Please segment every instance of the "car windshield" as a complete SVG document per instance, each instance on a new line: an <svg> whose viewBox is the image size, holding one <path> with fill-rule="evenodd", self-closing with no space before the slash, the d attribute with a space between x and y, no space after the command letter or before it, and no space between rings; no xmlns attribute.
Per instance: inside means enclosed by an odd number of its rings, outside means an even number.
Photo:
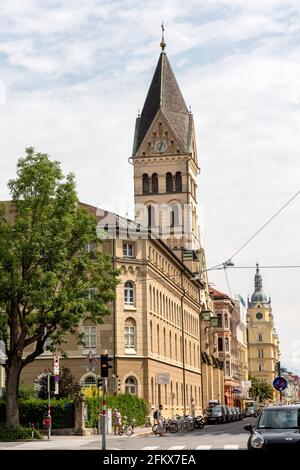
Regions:
<svg viewBox="0 0 300 470"><path fill-rule="evenodd" d="M220 413L221 411L221 406L215 406L207 408L207 412L212 413Z"/></svg>
<svg viewBox="0 0 300 470"><path fill-rule="evenodd" d="M279 409L281 410L263 410L260 417L258 425L258 429L298 429L300 426L300 413L299 409L291 410Z"/></svg>

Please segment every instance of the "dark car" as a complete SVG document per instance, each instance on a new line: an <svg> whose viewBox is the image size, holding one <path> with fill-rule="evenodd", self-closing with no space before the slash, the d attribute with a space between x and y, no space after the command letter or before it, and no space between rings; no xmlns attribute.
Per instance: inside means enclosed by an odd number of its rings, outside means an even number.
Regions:
<svg viewBox="0 0 300 470"><path fill-rule="evenodd" d="M232 421L236 421L237 419L236 411L234 407L230 407L229 409L231 414L231 417Z"/></svg>
<svg viewBox="0 0 300 470"><path fill-rule="evenodd" d="M259 450L270 449L277 450L282 447L291 446L296 446L300 449L300 405L289 405L287 406L274 406L263 408L260 413L259 417L255 426L250 425L244 426L245 430L250 431L251 434L248 441L248 450Z"/></svg>
<svg viewBox="0 0 300 470"><path fill-rule="evenodd" d="M236 410L237 418L238 420L242 420L243 418L243 416L240 408L236 407L235 410Z"/></svg>
<svg viewBox="0 0 300 470"><path fill-rule="evenodd" d="M224 423L227 421L226 416L226 410L224 406L222 405L215 405L213 406L209 406L206 410L205 414L207 423L216 423L214 422Z"/></svg>
<svg viewBox="0 0 300 470"><path fill-rule="evenodd" d="M233 411L234 410L230 407L228 407L228 421L234 421L235 419Z"/></svg>

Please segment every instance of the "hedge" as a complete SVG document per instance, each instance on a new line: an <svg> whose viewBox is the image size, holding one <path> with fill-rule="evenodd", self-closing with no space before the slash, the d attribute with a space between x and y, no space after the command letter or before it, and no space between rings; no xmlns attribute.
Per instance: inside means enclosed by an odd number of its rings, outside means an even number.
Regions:
<svg viewBox="0 0 300 470"><path fill-rule="evenodd" d="M136 425L139 426L143 425L147 422L148 408L146 401L133 395L125 394L120 394L116 396L114 395L107 395L107 408L118 408L124 420L125 415L127 419L126 421L130 423L133 418L136 420ZM96 397L92 398L86 398L85 402L88 408L88 420L86 424L87 427L97 427L98 405L98 401ZM102 398L100 401L100 411L102 411Z"/></svg>
<svg viewBox="0 0 300 470"><path fill-rule="evenodd" d="M28 400L20 400L19 404L20 426L29 426L29 423L33 424L38 429L43 429L43 417L47 414L48 404L47 400L35 399ZM65 428L74 428L74 405L69 399L62 399L56 400L52 399L51 403L52 429ZM5 423L5 401L0 401L0 423Z"/></svg>

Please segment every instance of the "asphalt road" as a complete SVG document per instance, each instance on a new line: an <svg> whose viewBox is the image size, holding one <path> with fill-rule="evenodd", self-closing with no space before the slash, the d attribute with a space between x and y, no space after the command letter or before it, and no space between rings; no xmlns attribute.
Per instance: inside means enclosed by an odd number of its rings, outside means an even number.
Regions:
<svg viewBox="0 0 300 470"><path fill-rule="evenodd" d="M107 436L107 450L190 450L211 450L220 449L231 450L246 449L247 441L250 434L243 429L244 424L253 424L255 419L247 418L242 421L238 421L225 424L214 424L205 426L203 430L196 430L186 433L166 434L162 437L153 435L152 432L146 435L120 436ZM101 449L101 436L94 436L58 436L52 437L49 441L46 439L41 441L0 443L0 450L8 449L13 450L63 449L90 450Z"/></svg>

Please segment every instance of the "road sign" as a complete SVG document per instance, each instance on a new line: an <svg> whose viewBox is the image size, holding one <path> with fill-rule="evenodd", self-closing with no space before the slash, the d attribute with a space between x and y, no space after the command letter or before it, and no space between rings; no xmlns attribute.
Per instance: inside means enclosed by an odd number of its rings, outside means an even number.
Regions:
<svg viewBox="0 0 300 470"><path fill-rule="evenodd" d="M283 391L287 386L287 382L285 378L281 376L279 376L275 378L273 382L273 386L276 390L281 391Z"/></svg>
<svg viewBox="0 0 300 470"><path fill-rule="evenodd" d="M85 360L85 364L87 372L88 371L95 372L96 368L96 360L94 355L92 351L89 351Z"/></svg>
<svg viewBox="0 0 300 470"><path fill-rule="evenodd" d="M59 381L60 377L59 375L55 375L54 377L55 381L55 385L54 394L57 395L59 394Z"/></svg>
<svg viewBox="0 0 300 470"><path fill-rule="evenodd" d="M59 375L59 358L58 356L54 356L53 361L53 371L54 375Z"/></svg>
<svg viewBox="0 0 300 470"><path fill-rule="evenodd" d="M157 376L157 384L170 384L170 374L168 373L158 373Z"/></svg>

